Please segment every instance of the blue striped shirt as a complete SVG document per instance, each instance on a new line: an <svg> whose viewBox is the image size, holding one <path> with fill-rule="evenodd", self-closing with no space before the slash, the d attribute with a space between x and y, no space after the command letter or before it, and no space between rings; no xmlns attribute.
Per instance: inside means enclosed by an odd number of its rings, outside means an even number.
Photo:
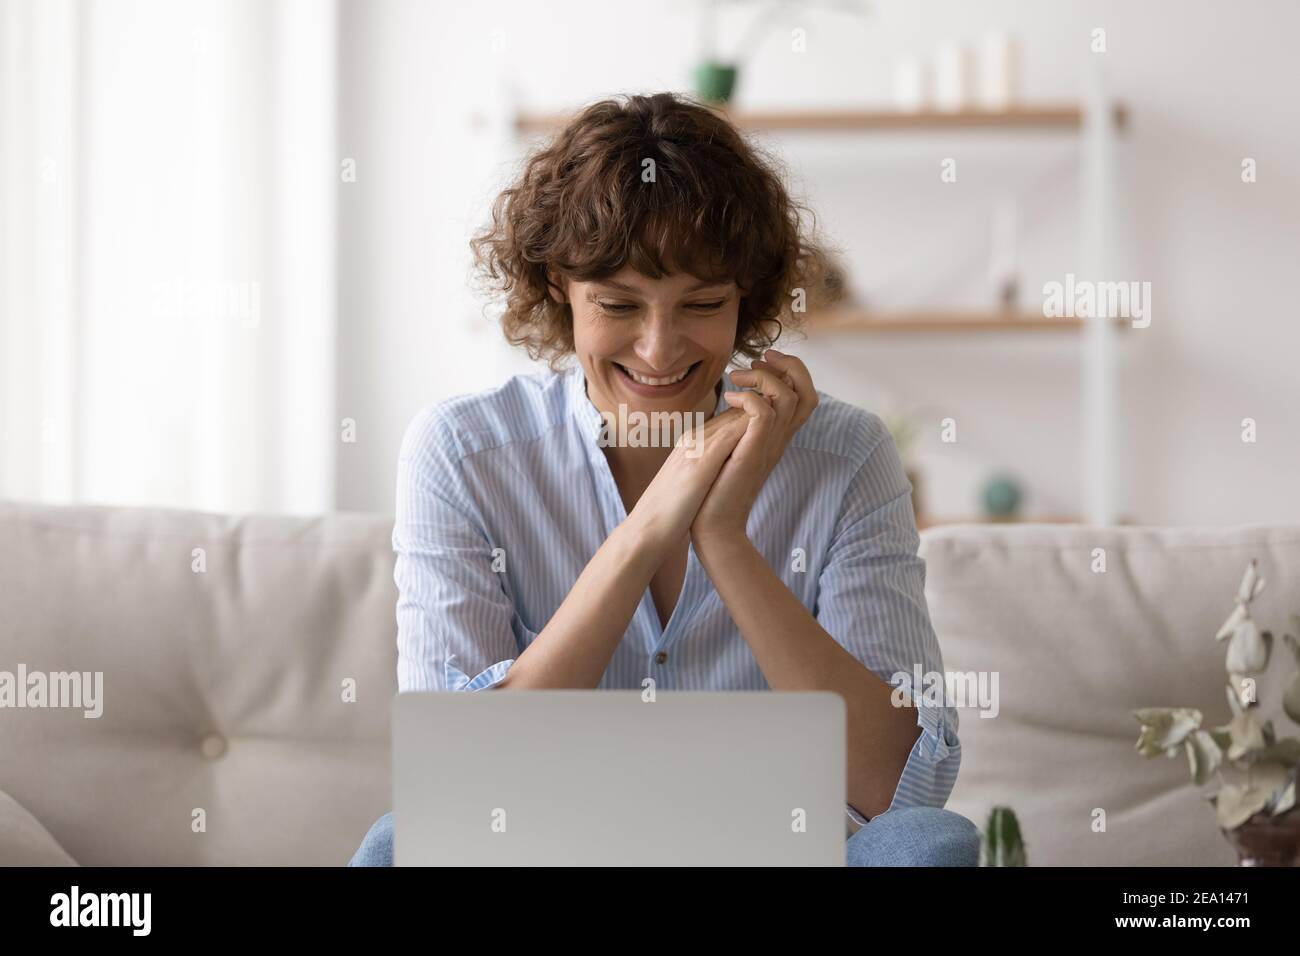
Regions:
<svg viewBox="0 0 1300 956"><path fill-rule="evenodd" d="M558 609L581 572L627 512L599 441L604 421L588 397L581 367L515 377L500 387L434 404L420 412L405 432L399 459L394 533L399 690L478 691L495 685ZM897 673L942 674L942 659L924 596L925 569L910 500L911 488L892 439L878 416L820 393L820 404L788 445L753 505L748 530L752 543L823 628L867 668L898 687ZM648 587L598 686L603 689L640 689L648 676L659 690L765 690L769 684L691 547L682 592L664 629ZM915 707L920 733L903 771L889 808L946 804L960 764L957 713L947 700ZM846 804L853 825L866 819ZM714 414L729 408L720 395ZM722 388L739 390L727 374Z"/></svg>

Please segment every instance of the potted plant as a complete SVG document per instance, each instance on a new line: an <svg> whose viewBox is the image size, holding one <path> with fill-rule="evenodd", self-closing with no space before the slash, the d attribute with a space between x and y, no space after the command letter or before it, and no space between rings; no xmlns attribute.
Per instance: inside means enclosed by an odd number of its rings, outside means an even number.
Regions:
<svg viewBox="0 0 1300 956"><path fill-rule="evenodd" d="M981 843L980 865L986 867L1027 867L1026 853L1018 819L1010 807L996 806L990 812Z"/></svg>
<svg viewBox="0 0 1300 956"><path fill-rule="evenodd" d="M720 105L729 103L733 95L741 66L753 54L775 17L787 7L813 6L812 0L779 0L766 4L766 8L752 20L741 42L729 58L720 54L716 19L718 8L731 0L700 0L700 23L699 32L701 56L694 72L696 93L702 100ZM824 0L823 5L856 14L869 12L867 5L849 0Z"/></svg>
<svg viewBox="0 0 1300 956"><path fill-rule="evenodd" d="M1244 866L1300 866L1300 811L1296 806L1297 769L1300 764L1300 739L1277 736L1271 720L1260 720L1255 676L1266 669L1273 643L1272 632L1260 629L1251 616L1250 605L1266 584L1258 575L1258 561L1249 562L1230 615L1216 635L1218 642L1226 642L1227 699L1232 717L1226 725L1204 730L1201 711L1189 708L1147 708L1133 712L1142 728L1136 746L1143 756L1187 754L1192 779L1198 787L1216 778L1219 786L1207 799L1215 806L1218 823ZM1292 616L1292 632L1281 635L1297 666L1283 690L1282 708L1289 720L1300 722L1300 616Z"/></svg>

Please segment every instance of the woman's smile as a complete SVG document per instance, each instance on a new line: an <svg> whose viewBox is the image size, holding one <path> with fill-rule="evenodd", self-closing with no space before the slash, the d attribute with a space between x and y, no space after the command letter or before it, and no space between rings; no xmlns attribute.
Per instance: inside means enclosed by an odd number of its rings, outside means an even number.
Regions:
<svg viewBox="0 0 1300 956"><path fill-rule="evenodd" d="M617 371L617 377L622 387L641 398L658 398L662 399L675 397L691 387L699 369L704 364L702 359L688 366L679 370L665 374L654 374L648 371L629 367L617 362L609 362Z"/></svg>

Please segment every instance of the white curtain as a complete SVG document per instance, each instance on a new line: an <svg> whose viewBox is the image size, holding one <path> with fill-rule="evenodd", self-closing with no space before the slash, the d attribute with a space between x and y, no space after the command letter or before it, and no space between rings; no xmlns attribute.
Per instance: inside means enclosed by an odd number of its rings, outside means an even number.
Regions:
<svg viewBox="0 0 1300 956"><path fill-rule="evenodd" d="M334 507L337 450L344 433L336 411L335 229L340 162L336 145L336 0L0 0L0 437L0 497L47 501L158 505L220 511L316 512Z"/></svg>

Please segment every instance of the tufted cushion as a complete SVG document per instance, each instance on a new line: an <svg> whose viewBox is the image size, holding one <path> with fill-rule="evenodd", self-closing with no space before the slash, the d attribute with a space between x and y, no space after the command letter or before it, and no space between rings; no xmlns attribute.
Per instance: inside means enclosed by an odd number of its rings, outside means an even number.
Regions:
<svg viewBox="0 0 1300 956"><path fill-rule="evenodd" d="M983 825L992 805L1009 804L1021 819L1030 865L1210 865L1235 863L1235 856L1217 827L1212 809L1190 783L1186 759L1143 758L1134 749L1139 727L1130 712L1143 706L1187 706L1202 709L1207 726L1228 722L1223 646L1212 639L1229 612L1247 562L1257 556L1267 587L1252 607L1260 624L1281 627L1300 607L1300 527L1266 527L1164 529L970 525L934 528L923 533L922 554L927 563L927 598L948 671L998 671L1000 706L998 717L980 718L978 709L959 709L963 760L949 807ZM1262 706L1276 705L1292 657L1279 647L1260 683ZM1093 548L1105 548L1106 573L1093 572ZM1297 734L1297 727L1282 715L1274 721L1280 735ZM1106 832L1093 832L1093 811L1105 810Z"/></svg>
<svg viewBox="0 0 1300 956"><path fill-rule="evenodd" d="M343 865L371 823L389 807L389 710L395 689L395 588L392 577L391 517L341 514L327 517L230 517L166 510L0 504L0 670L103 672L103 714L94 719L73 708L0 710L0 784L32 811L82 865L301 864ZM355 681L356 703L343 700L344 680ZM195 549L201 549L206 570L195 572Z"/></svg>

